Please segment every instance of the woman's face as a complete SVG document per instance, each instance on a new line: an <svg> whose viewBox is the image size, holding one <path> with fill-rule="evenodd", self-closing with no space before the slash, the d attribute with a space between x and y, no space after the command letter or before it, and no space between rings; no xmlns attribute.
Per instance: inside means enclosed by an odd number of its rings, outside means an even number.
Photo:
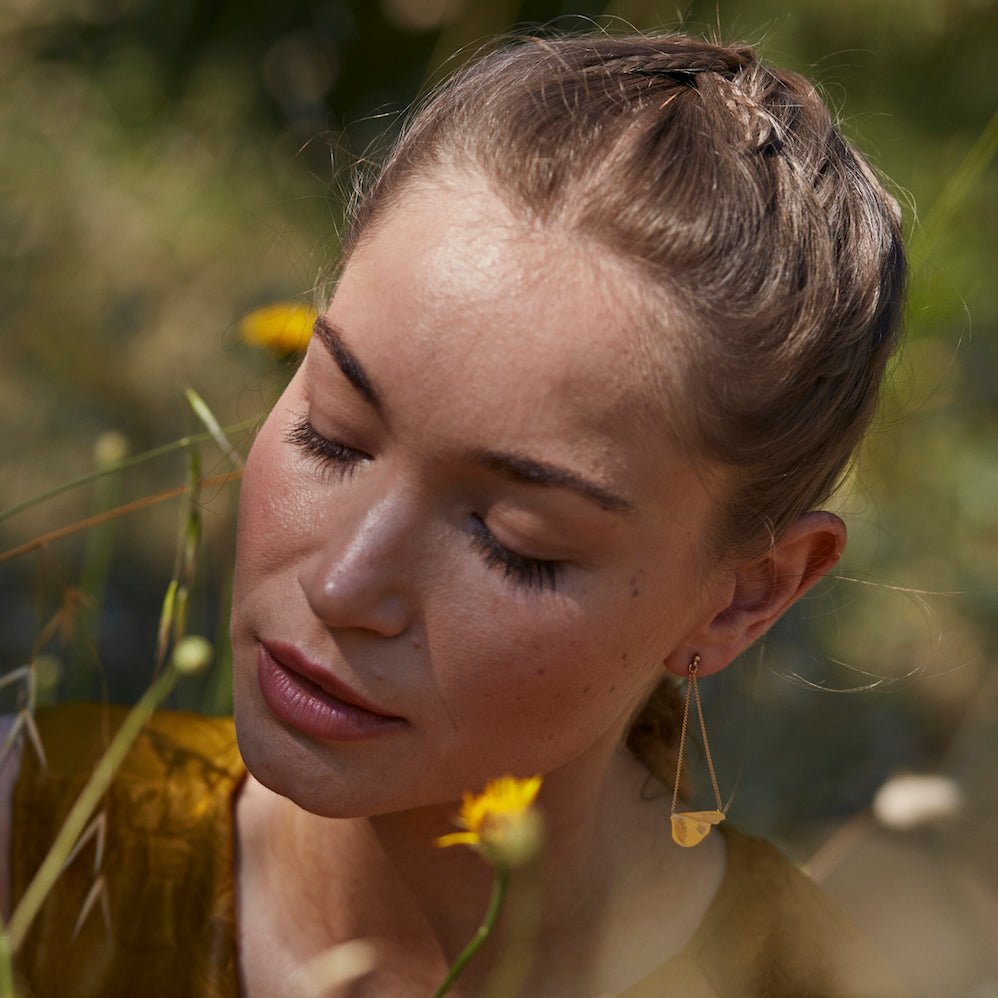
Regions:
<svg viewBox="0 0 998 998"><path fill-rule="evenodd" d="M668 408L653 398L653 364L627 306L630 277L576 240L525 227L474 177L412 191L355 250L301 366L260 432L248 461L242 489L233 619L236 715L240 745L249 768L260 781L318 814L372 814L452 801L497 775L568 774L597 781L636 706L662 675L663 659L689 660L691 632L719 609L722 588L702 569L702 546L713 507L703 481L662 431Z"/></svg>

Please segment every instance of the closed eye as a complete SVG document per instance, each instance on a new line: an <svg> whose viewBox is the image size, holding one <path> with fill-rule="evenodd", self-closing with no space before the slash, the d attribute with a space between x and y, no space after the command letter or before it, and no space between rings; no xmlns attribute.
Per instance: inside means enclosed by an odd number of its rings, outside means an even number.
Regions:
<svg viewBox="0 0 998 998"><path fill-rule="evenodd" d="M325 471L341 479L352 473L360 464L372 460L372 456L324 436L317 431L306 414L299 417L286 433L286 440L316 462Z"/></svg>
<svg viewBox="0 0 998 998"><path fill-rule="evenodd" d="M531 558L513 551L503 545L497 540L483 520L477 514L472 516L471 536L474 547L482 554L488 566L502 572L505 577L510 579L516 584L528 588L555 589L564 561Z"/></svg>
<svg viewBox="0 0 998 998"><path fill-rule="evenodd" d="M497 540L481 517L476 514L471 517L471 534L473 546L483 557L487 566L499 571L516 585L543 590L554 589L565 563L559 560L539 559L523 555L504 546ZM350 475L362 464L374 459L371 455L324 436L316 430L307 414L302 414L286 431L285 440L319 465L322 470L342 480Z"/></svg>

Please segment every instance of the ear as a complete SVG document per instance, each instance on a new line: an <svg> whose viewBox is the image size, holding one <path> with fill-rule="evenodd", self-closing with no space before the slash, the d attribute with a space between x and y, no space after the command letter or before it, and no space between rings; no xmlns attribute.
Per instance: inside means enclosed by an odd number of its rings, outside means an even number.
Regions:
<svg viewBox="0 0 998 998"><path fill-rule="evenodd" d="M699 676L708 675L725 667L743 650L763 634L795 602L823 577L839 560L846 543L846 528L840 518L828 512L809 512L788 529L764 555L734 568L726 580L720 605L705 624L695 629L666 661L666 667L680 675L685 675L694 654L700 655Z"/></svg>

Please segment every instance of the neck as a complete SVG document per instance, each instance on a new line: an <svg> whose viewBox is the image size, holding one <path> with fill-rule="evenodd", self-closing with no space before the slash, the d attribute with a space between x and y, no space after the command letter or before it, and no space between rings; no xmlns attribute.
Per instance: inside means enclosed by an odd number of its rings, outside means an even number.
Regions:
<svg viewBox="0 0 998 998"><path fill-rule="evenodd" d="M449 960L459 954L481 921L495 880L495 869L475 850L466 846L439 847L434 843L438 836L455 830L456 803L366 819L369 834L393 875L405 888L422 911ZM617 813L613 805L617 792L616 766L610 766L600 782L578 779L571 770L547 775L536 803L544 825L544 845L537 861L522 871L513 871L510 900L532 880L543 883L543 930L549 925L578 927L579 911L595 911L608 871L607 858L615 836L610 819Z"/></svg>
<svg viewBox="0 0 998 998"><path fill-rule="evenodd" d="M435 838L452 830L457 804L441 805L367 818L328 820L311 814L261 788L269 829L260 836L272 875L268 896L280 893L285 911L311 939L315 952L353 937L385 941L398 953L423 953L422 963L445 971L464 948L482 921L492 889L495 871L473 850L464 846L436 847ZM545 849L536 864L512 875L506 910L534 923L531 933L536 952L545 954L530 982L541 993L567 993L563 987L545 989L545 981L586 980L605 976L596 965L601 944L607 937L606 920L618 918L619 900L610 887L642 885L639 857L661 855L668 826L668 801L648 803L641 798L647 774L624 750L611 754L599 781L570 767L547 775L537 803L545 823ZM502 931L477 955L461 982L477 994L492 974L505 944Z"/></svg>

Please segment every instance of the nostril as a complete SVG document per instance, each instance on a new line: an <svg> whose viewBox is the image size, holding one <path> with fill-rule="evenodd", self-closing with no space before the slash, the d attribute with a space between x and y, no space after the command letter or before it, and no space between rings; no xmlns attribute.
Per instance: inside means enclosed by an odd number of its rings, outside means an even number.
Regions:
<svg viewBox="0 0 998 998"><path fill-rule="evenodd" d="M382 476L365 476L362 487L338 496L335 504L331 504L313 536L314 542L299 570L299 583L315 615L329 628L345 628L366 630L392 637L402 634L408 627L411 610L411 565L418 560L416 548L420 535L418 505L409 500L401 484L385 466Z"/></svg>

